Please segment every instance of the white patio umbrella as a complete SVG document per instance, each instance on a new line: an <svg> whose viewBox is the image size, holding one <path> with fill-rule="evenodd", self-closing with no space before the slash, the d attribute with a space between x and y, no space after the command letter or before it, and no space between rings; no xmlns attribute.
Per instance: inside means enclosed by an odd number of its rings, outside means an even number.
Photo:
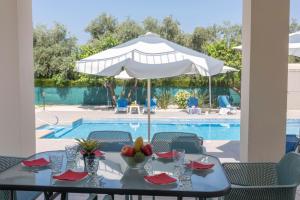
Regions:
<svg viewBox="0 0 300 200"><path fill-rule="evenodd" d="M121 71L121 73L113 77L117 79L128 80L133 79L133 77L129 76L126 71Z"/></svg>
<svg viewBox="0 0 300 200"><path fill-rule="evenodd" d="M147 79L148 87L147 85L148 121L148 140L150 140L150 88L150 79L164 78L177 76L185 74L199 74L203 76L211 76L220 73L223 67L223 62L188 48L182 46L162 38L155 34L151 33L148 33L137 38L107 50L101 52L76 62L76 71L84 73L102 76L115 76L124 71L131 77L139 79Z"/></svg>
<svg viewBox="0 0 300 200"><path fill-rule="evenodd" d="M291 55L295 56L300 57L300 31L297 32L289 34L289 55ZM234 47L234 49L241 50L242 50L242 45L241 45Z"/></svg>
<svg viewBox="0 0 300 200"><path fill-rule="evenodd" d="M224 73L234 72L238 72L239 70L235 68L227 66L224 66L221 72L221 73L226 74Z"/></svg>
<svg viewBox="0 0 300 200"><path fill-rule="evenodd" d="M300 31L293 33L289 35L289 55L291 55L295 56L300 57Z"/></svg>

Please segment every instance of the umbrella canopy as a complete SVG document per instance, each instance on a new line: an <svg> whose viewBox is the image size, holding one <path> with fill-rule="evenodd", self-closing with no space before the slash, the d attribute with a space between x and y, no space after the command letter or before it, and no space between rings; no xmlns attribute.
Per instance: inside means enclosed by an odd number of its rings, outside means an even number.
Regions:
<svg viewBox="0 0 300 200"><path fill-rule="evenodd" d="M148 107L147 111L148 115L148 140L150 143L150 108L151 88L150 79L164 78L177 76L185 74L199 74L203 76L212 76L220 73L223 67L223 62L214 58L164 39L151 32L117 46L101 52L76 62L76 71L84 73L102 76L116 76L121 73L125 73L130 77L141 79L147 79L147 99Z"/></svg>
<svg viewBox="0 0 300 200"><path fill-rule="evenodd" d="M289 55L291 55L295 56L300 57L300 31L293 33L289 35Z"/></svg>
<svg viewBox="0 0 300 200"><path fill-rule="evenodd" d="M113 77L117 79L128 80L132 79L134 77L129 76L126 71L121 71L121 73Z"/></svg>
<svg viewBox="0 0 300 200"><path fill-rule="evenodd" d="M76 68L78 72L98 75L103 76L114 76L120 74L124 69L130 77L142 79L151 79L171 77L178 76L184 74L199 74L203 76L211 76L220 73L223 66L223 62L188 48L179 45L162 38L155 34L151 33L148 33L137 38L107 50L101 52L76 62Z"/></svg>
<svg viewBox="0 0 300 200"><path fill-rule="evenodd" d="M234 72L238 72L239 70L235 68L227 66L224 66L221 72L221 73L226 74L224 73Z"/></svg>
<svg viewBox="0 0 300 200"><path fill-rule="evenodd" d="M289 34L289 55L291 55L295 56L300 57L300 31L297 32ZM241 45L234 47L234 49L241 50L242 50L242 45Z"/></svg>

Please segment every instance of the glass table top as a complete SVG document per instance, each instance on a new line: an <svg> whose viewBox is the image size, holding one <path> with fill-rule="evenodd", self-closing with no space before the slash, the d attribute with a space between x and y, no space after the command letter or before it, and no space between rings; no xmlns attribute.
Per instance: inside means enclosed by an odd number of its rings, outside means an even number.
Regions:
<svg viewBox="0 0 300 200"><path fill-rule="evenodd" d="M200 154L186 154L184 159L196 161L204 160L215 164L213 168L209 170L196 171L192 171L191 181L183 182L185 184L174 183L167 185L156 185L149 183L144 180L144 176L149 174L151 169L151 174L156 174L164 172L174 177L174 170L175 164L171 161L165 161L158 159L150 159L146 165L146 169L130 169L119 153L105 152L105 159L100 160L99 168L97 173L97 177L88 177L80 181L74 182L53 180L50 167L30 169L19 164L1 173L0 174L0 189L20 190L41 191L91 193L118 194L146 195L167 196L184 196L207 197L213 197L222 196L228 193L230 189L230 184L218 159L214 157ZM77 159L77 162L67 163L64 151L53 151L51 152L45 152L34 155L29 159L40 158L49 159L50 154L62 154L64 157L64 162L62 168L62 172L68 169L76 171L84 171L84 164L82 159Z"/></svg>

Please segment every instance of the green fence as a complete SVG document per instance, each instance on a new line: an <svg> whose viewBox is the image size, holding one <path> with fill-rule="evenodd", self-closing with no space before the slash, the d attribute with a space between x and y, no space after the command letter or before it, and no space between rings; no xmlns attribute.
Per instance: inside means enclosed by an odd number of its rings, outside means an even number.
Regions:
<svg viewBox="0 0 300 200"><path fill-rule="evenodd" d="M49 87L45 88L41 87L35 87L35 104L40 105L44 103L48 105L106 105L111 103L110 94L108 90L104 87L69 87L61 88ZM215 105L216 103L217 96L222 95L229 95L233 105L240 106L240 96L237 92L230 88L222 87L212 87L212 100ZM145 101L147 93L146 88L142 87L139 87L132 91L133 100L137 100L138 104L143 104ZM163 88L159 87L152 87L152 95L159 96L162 90L168 90L173 96L182 88L174 87ZM116 86L115 93L117 97L124 93L126 97L131 88L125 88L121 86ZM208 87L200 87L196 88L182 89L190 92L196 90L204 94L208 94Z"/></svg>

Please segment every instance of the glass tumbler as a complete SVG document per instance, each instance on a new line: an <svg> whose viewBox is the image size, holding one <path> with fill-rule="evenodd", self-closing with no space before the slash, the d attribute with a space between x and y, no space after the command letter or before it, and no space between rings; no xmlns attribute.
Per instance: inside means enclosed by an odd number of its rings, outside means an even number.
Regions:
<svg viewBox="0 0 300 200"><path fill-rule="evenodd" d="M86 169L88 173L88 174L93 176L97 175L97 173L99 165L99 158L95 157L85 157L85 163Z"/></svg>
<svg viewBox="0 0 300 200"><path fill-rule="evenodd" d="M51 169L53 174L57 174L61 172L63 161L63 155L55 154L57 155L50 155L49 157Z"/></svg>
<svg viewBox="0 0 300 200"><path fill-rule="evenodd" d="M76 158L78 150L78 145L66 145L65 147L66 157L68 162L72 162L76 161Z"/></svg>

